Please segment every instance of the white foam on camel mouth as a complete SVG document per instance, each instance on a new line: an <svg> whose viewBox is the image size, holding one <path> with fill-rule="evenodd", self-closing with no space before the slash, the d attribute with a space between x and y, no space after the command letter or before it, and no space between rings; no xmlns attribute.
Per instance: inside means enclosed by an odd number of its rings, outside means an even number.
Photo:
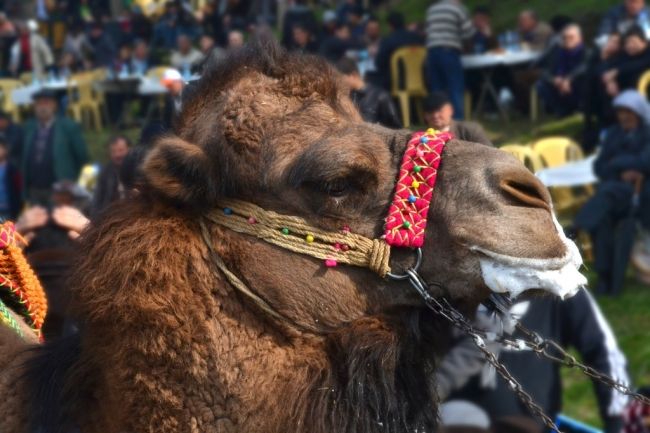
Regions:
<svg viewBox="0 0 650 433"><path fill-rule="evenodd" d="M522 258L503 255L475 246L470 249L480 253L479 259L484 283L495 293L508 293L515 299L519 294L529 289L541 289L554 294L563 299L573 296L579 288L587 284L587 278L579 272L583 262L577 247L574 242L566 238L562 229L554 216L553 218L558 234L566 246L567 252L564 257L551 259Z"/></svg>

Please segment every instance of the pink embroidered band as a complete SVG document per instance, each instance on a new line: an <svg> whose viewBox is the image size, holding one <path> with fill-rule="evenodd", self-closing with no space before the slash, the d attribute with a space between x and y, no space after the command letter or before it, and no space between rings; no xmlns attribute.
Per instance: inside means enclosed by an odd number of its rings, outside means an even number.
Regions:
<svg viewBox="0 0 650 433"><path fill-rule="evenodd" d="M419 248L423 246L428 213L432 198L442 154L445 144L454 137L450 132L439 132L429 128L426 132L418 132L414 133L406 148L401 165L393 201L389 209L385 224L385 240L390 246L399 247Z"/></svg>

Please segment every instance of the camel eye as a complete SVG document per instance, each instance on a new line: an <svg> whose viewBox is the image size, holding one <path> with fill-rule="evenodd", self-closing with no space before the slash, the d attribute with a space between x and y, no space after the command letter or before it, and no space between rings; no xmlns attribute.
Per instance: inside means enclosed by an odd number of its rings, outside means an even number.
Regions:
<svg viewBox="0 0 650 433"><path fill-rule="evenodd" d="M332 181L324 183L323 187L323 191L327 194L332 197L340 197L344 196L348 193L350 185L347 179L343 178L339 178Z"/></svg>

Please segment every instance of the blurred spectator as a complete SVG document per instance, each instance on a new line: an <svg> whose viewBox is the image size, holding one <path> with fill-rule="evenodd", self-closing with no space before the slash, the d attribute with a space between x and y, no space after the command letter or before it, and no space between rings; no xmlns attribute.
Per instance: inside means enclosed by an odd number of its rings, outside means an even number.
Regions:
<svg viewBox="0 0 650 433"><path fill-rule="evenodd" d="M133 73L131 61L133 52L131 44L127 42L124 42L120 45L117 56L113 63L113 70L118 74L125 74L127 75Z"/></svg>
<svg viewBox="0 0 650 433"><path fill-rule="evenodd" d="M364 11L362 5L355 4L349 8L347 13L347 17L345 21L348 25L350 29L350 33L352 40L355 44L360 45L363 43L364 32L365 32L363 19Z"/></svg>
<svg viewBox="0 0 650 433"><path fill-rule="evenodd" d="M20 169L22 164L23 140L23 131L20 125L14 123L10 114L0 111L0 138L6 142L9 154L9 161L16 167Z"/></svg>
<svg viewBox="0 0 650 433"><path fill-rule="evenodd" d="M472 37L475 31L466 9L460 0L440 0L428 8L426 17L428 54L427 59L428 80L431 91L445 91L449 94L454 110L454 116L458 119L464 119L463 95L464 91L464 73L461 61L461 54L464 41Z"/></svg>
<svg viewBox="0 0 650 433"><path fill-rule="evenodd" d="M133 38L137 40L150 41L153 35L153 24L147 17L139 6L133 4L131 11L131 25Z"/></svg>
<svg viewBox="0 0 650 433"><path fill-rule="evenodd" d="M578 109L582 96L583 85L588 63L589 53L584 44L581 29L577 24L569 24L562 32L562 41L560 45L553 48L550 54L549 63L542 74L541 80L537 83L538 91L547 111L560 116L566 116Z"/></svg>
<svg viewBox="0 0 650 433"><path fill-rule="evenodd" d="M56 68L56 74L59 78L64 79L68 79L73 74L77 72L79 65L76 61L72 53L67 52L63 52L60 57L57 63Z"/></svg>
<svg viewBox="0 0 650 433"><path fill-rule="evenodd" d="M73 55L76 62L81 63L82 61L93 49L89 42L88 37L83 30L83 24L78 21L71 24L68 29L64 42L63 49L65 53L69 53Z"/></svg>
<svg viewBox="0 0 650 433"><path fill-rule="evenodd" d="M582 105L584 112L584 127L582 143L583 148L588 154L598 143L600 131L611 122L613 116L610 98L606 91L602 78L603 74L607 71L614 68L619 61L621 54L621 37L617 32L609 35L600 51L596 50L592 51L585 80L584 99Z"/></svg>
<svg viewBox="0 0 650 433"><path fill-rule="evenodd" d="M401 128L402 125L390 95L382 89L369 84L365 83L359 72L357 65L352 59L344 57L336 63L336 67L343 75L344 80L351 90L350 97L357 107L365 122L377 123L390 128Z"/></svg>
<svg viewBox="0 0 650 433"><path fill-rule="evenodd" d="M624 421L624 428L621 433L648 433L650 430L650 405L649 405L637 400L631 400L623 415ZM636 391L647 398L650 398L650 387L646 386L640 388Z"/></svg>
<svg viewBox="0 0 650 433"><path fill-rule="evenodd" d="M130 62L132 68L134 73L138 75L145 75L146 73L153 65L151 61L148 43L144 40L140 39L137 39L134 44L132 55Z"/></svg>
<svg viewBox="0 0 650 433"><path fill-rule="evenodd" d="M42 79L45 77L46 70L52 66L54 62L53 53L45 39L37 33L37 26L35 22L31 20L27 23L18 25L19 35L17 40L11 48L10 69L12 75L17 76L23 73L28 72L33 73L35 78Z"/></svg>
<svg viewBox="0 0 650 433"><path fill-rule="evenodd" d="M163 127L167 130L173 129L176 119L182 108L182 95L184 87L184 82L181 73L174 69L167 69L163 75L162 79L162 83L168 91L168 93L165 97L164 112L163 111L162 121Z"/></svg>
<svg viewBox="0 0 650 433"><path fill-rule="evenodd" d="M598 36L605 36L614 33L618 33L622 34L626 32L635 25L641 26L645 31L650 31L650 8L646 5L644 0L623 0L621 4L611 7L603 18L598 31Z"/></svg>
<svg viewBox="0 0 650 433"><path fill-rule="evenodd" d="M336 11L337 21L340 23L348 24L347 20L348 20L350 10L358 4L358 0L343 0L340 4Z"/></svg>
<svg viewBox="0 0 650 433"><path fill-rule="evenodd" d="M8 144L5 138L0 135L0 220L15 220L22 209L22 182L17 167L9 160L9 149Z"/></svg>
<svg viewBox="0 0 650 433"><path fill-rule="evenodd" d="M498 48L498 41L494 34L492 27L490 9L484 6L478 6L473 10L472 17L472 22L476 30L473 37L469 41L469 52L475 54L480 54Z"/></svg>
<svg viewBox="0 0 650 433"><path fill-rule="evenodd" d="M387 21L390 32L380 42L377 55L375 61L377 73L384 89L389 90L391 86L390 65L391 58L394 52L401 47L413 45L422 45L424 41L422 37L416 33L410 31L405 28L405 23L403 15L398 12L393 11L388 14Z"/></svg>
<svg viewBox="0 0 650 433"><path fill-rule="evenodd" d="M192 40L186 35L179 35L177 42L177 49L172 52L170 63L173 68L183 71L191 70L202 62L204 58L203 54L199 50L192 46Z"/></svg>
<svg viewBox="0 0 650 433"><path fill-rule="evenodd" d="M329 61L335 63L343 57L349 49L353 48L351 37L350 29L348 25L339 23L333 36L327 37L322 43L319 51L321 55Z"/></svg>
<svg viewBox="0 0 650 433"><path fill-rule="evenodd" d="M315 37L309 28L302 24L297 24L293 26L293 31L291 45L292 46L291 50L300 52L305 53L313 54L318 52L318 44Z"/></svg>
<svg viewBox="0 0 650 433"><path fill-rule="evenodd" d="M425 124L429 127L441 131L450 131L457 139L484 144L489 146L493 146L484 130L478 123L466 121L459 121L453 120L454 109L450 100L444 92L432 92L425 100L423 104Z"/></svg>
<svg viewBox="0 0 650 433"><path fill-rule="evenodd" d="M102 166L99 176L91 207L91 216L99 215L110 203L125 197L125 189L123 184L121 183L119 174L123 162L131 147L131 144L128 138L124 136L115 136L109 140L108 144L109 162Z"/></svg>
<svg viewBox="0 0 650 433"><path fill-rule="evenodd" d="M603 81L605 85L607 93L612 97L618 95L622 90L636 88L640 77L650 66L650 46L641 27L634 26L627 31L623 37L622 42L624 53L614 67L603 74Z"/></svg>
<svg viewBox="0 0 650 433"><path fill-rule="evenodd" d="M336 30L338 22L336 12L331 10L326 10L323 15L321 32L319 40L323 40L328 37L333 36Z"/></svg>
<svg viewBox="0 0 650 433"><path fill-rule="evenodd" d="M235 50L240 48L244 46L245 40L243 32L236 30L231 30L228 34L228 44L227 46L228 50Z"/></svg>
<svg viewBox="0 0 650 433"><path fill-rule="evenodd" d="M0 77L4 76L6 71L8 70L10 55L10 51L16 37L16 29L14 25L7 17L5 13L0 11Z"/></svg>
<svg viewBox="0 0 650 433"><path fill-rule="evenodd" d="M216 45L216 42L213 36L205 34L201 37L199 42L200 50L203 56L203 65L201 69L203 70L208 62L217 62L226 56L226 51L222 48Z"/></svg>
<svg viewBox="0 0 650 433"><path fill-rule="evenodd" d="M381 39L381 29L379 20L376 17L372 16L366 20L364 36L363 37L363 44L368 53L368 56L372 64L374 70L375 65L375 61L379 50L379 46Z"/></svg>
<svg viewBox="0 0 650 433"><path fill-rule="evenodd" d="M176 0L168 0L165 4L165 11L163 15L159 20L154 27L153 39L151 45L157 49L167 50L171 50L176 46L179 35L184 34L192 37L196 35L196 29L192 22L192 18L188 17L186 12L182 10L180 2Z"/></svg>
<svg viewBox="0 0 650 433"><path fill-rule="evenodd" d="M586 289L580 289L575 296L565 300L555 297L534 297L518 302L511 309L524 327L538 333L541 337L554 340L564 347L570 346L576 349L585 364L612 377L623 384L628 384L625 356L619 348L613 332L596 303ZM453 398L470 400L486 410L492 421L494 432L518 432L522 431L542 433L548 431L539 418L535 417L512 390L509 384L491 368L487 367L480 376L476 376L461 392L454 394ZM514 350L504 347L500 354L500 360L533 399L551 419L555 419L562 408L562 380L559 364L539 356L532 350ZM609 386L593 379L600 414L606 433L619 433L622 426L622 412L628 398ZM523 338L517 330L512 337ZM516 428L515 420L521 421Z"/></svg>
<svg viewBox="0 0 650 433"><path fill-rule="evenodd" d="M306 0L294 0L287 10L284 17L281 40L281 44L286 48L290 50L298 49L302 51L304 49L304 45L302 48L295 45L294 30L297 25L312 32L318 28L317 20L311 7L308 5Z"/></svg>
<svg viewBox="0 0 650 433"><path fill-rule="evenodd" d="M640 189L644 179L650 172L650 108L644 97L634 90L629 90L620 94L614 101L618 123L606 131L600 144L600 152L594 164L594 170L600 181L595 194L576 215L574 229L585 230L591 235L595 254L594 268L599 276L596 292L602 294L618 294L622 289L624 273L628 263L635 232L634 222L630 228L620 223L636 216L638 204L638 194L644 194ZM647 207L649 203L641 203L641 207Z"/></svg>
<svg viewBox="0 0 650 433"><path fill-rule="evenodd" d="M56 94L50 91L42 90L34 95L34 110L35 118L26 122L24 127L23 156L23 167L25 198L31 203L45 206L49 204L52 185L56 182L64 180L76 181L83 166L88 160L87 151L80 127L73 121L64 117L57 117L57 103Z"/></svg>
<svg viewBox="0 0 650 433"><path fill-rule="evenodd" d="M553 30L550 25L540 20L536 12L532 10L524 10L519 14L518 21L518 30L522 43L528 46L531 50L538 51L544 50L548 45L553 35Z"/></svg>
<svg viewBox="0 0 650 433"><path fill-rule="evenodd" d="M114 42L104 30L103 23L96 21L90 25L89 44L91 50L90 54L92 58L92 62L95 67L105 67L109 68L112 66L117 53Z"/></svg>

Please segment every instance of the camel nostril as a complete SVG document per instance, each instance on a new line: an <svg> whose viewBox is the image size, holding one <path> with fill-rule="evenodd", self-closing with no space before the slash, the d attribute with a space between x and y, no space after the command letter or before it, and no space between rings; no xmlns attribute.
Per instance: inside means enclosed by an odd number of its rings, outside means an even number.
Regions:
<svg viewBox="0 0 650 433"><path fill-rule="evenodd" d="M542 208L551 211L549 194L543 185L535 178L531 177L530 179L519 179L507 178L500 181L500 187L502 192L511 200L515 200L518 205L530 207Z"/></svg>

